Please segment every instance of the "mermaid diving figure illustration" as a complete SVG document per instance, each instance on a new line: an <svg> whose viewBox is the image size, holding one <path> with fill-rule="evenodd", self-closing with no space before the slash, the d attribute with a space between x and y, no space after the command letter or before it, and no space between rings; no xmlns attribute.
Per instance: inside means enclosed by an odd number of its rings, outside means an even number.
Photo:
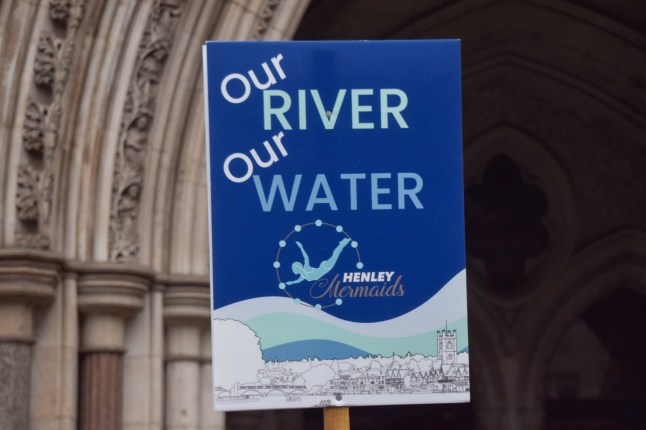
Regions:
<svg viewBox="0 0 646 430"><path fill-rule="evenodd" d="M335 265L342 251L351 240L347 238L342 239L334 250L330 258L322 261L318 267L312 267L309 261L309 257L302 244L298 241L295 242L301 251L304 259L304 263L297 262L292 263L292 271L300 277L292 281L287 282L286 285L291 285L299 283L303 281L316 281L328 273Z"/></svg>

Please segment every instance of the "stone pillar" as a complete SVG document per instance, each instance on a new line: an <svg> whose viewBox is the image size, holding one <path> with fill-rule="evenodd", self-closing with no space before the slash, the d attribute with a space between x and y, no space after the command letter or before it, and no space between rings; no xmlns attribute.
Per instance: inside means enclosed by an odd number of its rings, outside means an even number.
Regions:
<svg viewBox="0 0 646 430"><path fill-rule="evenodd" d="M187 277L171 279L164 293L164 316L166 331L166 412L165 421L167 430L199 430L201 426L202 348L202 331L209 326L210 316L210 302L208 280Z"/></svg>
<svg viewBox="0 0 646 430"><path fill-rule="evenodd" d="M163 426L164 396L164 377L163 304L163 287L156 283L144 301L144 308L126 323L126 350L124 356L124 397L123 430L162 430Z"/></svg>
<svg viewBox="0 0 646 430"><path fill-rule="evenodd" d="M123 362L124 340L124 316L98 313L94 313L85 316L82 332L81 344L82 348L80 366L79 421L79 430L112 430L121 428L123 392Z"/></svg>
<svg viewBox="0 0 646 430"><path fill-rule="evenodd" d="M202 358L201 381L201 430L225 430L225 413L215 411L213 406L214 394L212 379L212 366L211 331L209 326L202 331Z"/></svg>
<svg viewBox="0 0 646 430"><path fill-rule="evenodd" d="M143 308L143 298L150 286L152 275L147 272L123 265L107 264L85 268L79 279L79 309L83 316L81 336L81 346L79 398L79 430L118 430L122 429L123 413L123 355L125 344L125 321Z"/></svg>
<svg viewBox="0 0 646 430"><path fill-rule="evenodd" d="M201 371L200 348L200 327L191 325L172 325L167 327L166 340L166 428L170 430L199 430L200 420L200 383Z"/></svg>
<svg viewBox="0 0 646 430"><path fill-rule="evenodd" d="M26 251L14 251L0 250L0 430L29 430L32 342L33 344L33 311L35 307L45 305L51 302L60 279L58 267L58 263L45 253Z"/></svg>
<svg viewBox="0 0 646 430"><path fill-rule="evenodd" d="M0 341L0 383L0 429L29 429L29 394L30 378L31 344L13 341ZM0 308L0 314L4 309Z"/></svg>
<svg viewBox="0 0 646 430"><path fill-rule="evenodd" d="M123 387L123 358L121 352L98 352L93 351L84 353L81 359L79 429L100 429L111 430L121 428Z"/></svg>
<svg viewBox="0 0 646 430"><path fill-rule="evenodd" d="M151 296L152 308L151 359L150 414L150 426L149 430L161 430L163 425L164 415L164 346L163 313L163 287L159 285L155 285Z"/></svg>
<svg viewBox="0 0 646 430"><path fill-rule="evenodd" d="M64 274L64 279L55 293L55 300L46 310L39 312L37 317L38 325L35 329L37 340L32 350L31 375L32 381L30 399L30 430L77 430L77 398L79 370L78 366L79 348L77 285L78 277L76 271L69 271ZM65 270L73 270L68 266Z"/></svg>

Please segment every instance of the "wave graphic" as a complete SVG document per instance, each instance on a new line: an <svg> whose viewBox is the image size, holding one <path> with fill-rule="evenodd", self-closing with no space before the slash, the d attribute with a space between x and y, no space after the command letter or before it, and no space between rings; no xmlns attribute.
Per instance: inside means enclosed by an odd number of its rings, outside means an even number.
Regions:
<svg viewBox="0 0 646 430"><path fill-rule="evenodd" d="M408 354L437 355L437 330L446 328L457 331L457 351L468 350L466 299L466 275L464 270L456 275L434 296L419 307L400 317L375 323L361 323L344 320L316 309L296 304L290 299L278 297L263 297L236 303L213 311L213 318L238 320L250 327L259 336L264 359L293 360L297 357L316 357L347 358L356 354L390 356L394 354L402 356ZM297 346L301 349L297 351L289 345Z"/></svg>
<svg viewBox="0 0 646 430"><path fill-rule="evenodd" d="M263 350L263 358L266 362L272 360L281 362L284 361L298 361L308 359L331 360L340 357L346 358L351 357L356 358L370 355L369 353L342 343L328 340L313 339L293 342L276 346Z"/></svg>
<svg viewBox="0 0 646 430"><path fill-rule="evenodd" d="M350 332L366 336L373 336L383 338L394 337L398 338L418 335L427 333L431 327L436 328L444 327L446 321L454 322L466 317L467 313L466 300L466 270L461 270L447 284L425 303L405 314L389 320L370 323L361 323L344 320L312 307L303 306L286 297L263 297L246 300L215 309L212 314L213 318L226 319L232 319L244 322L263 315L274 314L281 314L298 315L322 322Z"/></svg>
<svg viewBox="0 0 646 430"><path fill-rule="evenodd" d="M328 340L348 345L373 355L391 356L393 354L401 355L412 354L437 355L436 329L445 329L444 323L441 327L426 327L426 332L410 336L390 337L376 336L368 336L352 332L336 326L303 316L283 313L278 313L259 316L243 322L256 332L261 341L261 349L265 351L277 346L311 339ZM458 350L468 347L467 326L467 318L463 317L459 320L449 323L448 329L457 331L457 345Z"/></svg>

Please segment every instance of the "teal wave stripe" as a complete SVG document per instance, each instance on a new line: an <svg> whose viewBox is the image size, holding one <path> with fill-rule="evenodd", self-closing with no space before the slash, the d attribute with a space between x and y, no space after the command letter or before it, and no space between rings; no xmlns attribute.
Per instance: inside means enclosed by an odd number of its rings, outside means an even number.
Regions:
<svg viewBox="0 0 646 430"><path fill-rule="evenodd" d="M364 357L370 354L365 351L337 342L326 340L313 339L309 340L299 341L273 347L263 350L263 359L266 361L276 361L280 362L289 361L298 361L306 359L333 360L332 359L354 357L352 358Z"/></svg>
<svg viewBox="0 0 646 430"><path fill-rule="evenodd" d="M314 339L327 340L342 343L367 352L374 355L390 356L394 354L403 356L407 353L429 355L437 355L437 346L436 331L446 327L437 327L425 333L417 335L398 338L394 337L383 337L362 335L345 330L319 320L296 314L284 313L272 313L258 316L243 322L254 330L261 340L261 347L263 351L276 346L301 341ZM468 346L467 327L467 318L465 317L448 325L449 329L457 331L458 340L457 348L459 352Z"/></svg>

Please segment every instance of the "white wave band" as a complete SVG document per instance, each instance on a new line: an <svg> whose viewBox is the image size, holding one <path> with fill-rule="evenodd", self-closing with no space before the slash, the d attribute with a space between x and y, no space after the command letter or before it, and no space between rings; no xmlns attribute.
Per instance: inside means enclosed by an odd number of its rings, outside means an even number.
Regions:
<svg viewBox="0 0 646 430"><path fill-rule="evenodd" d="M261 297L237 302L217 309L212 312L213 319L232 319L244 322L262 315L277 313L284 313L300 315L320 321L343 329L351 332L367 336L378 336L382 338L412 336L427 333L430 327L441 327L447 322L457 321L467 316L466 281L466 270L462 269L450 281L425 303L405 314L385 321L366 323L347 321L311 307L295 304L293 300L286 297Z"/></svg>

